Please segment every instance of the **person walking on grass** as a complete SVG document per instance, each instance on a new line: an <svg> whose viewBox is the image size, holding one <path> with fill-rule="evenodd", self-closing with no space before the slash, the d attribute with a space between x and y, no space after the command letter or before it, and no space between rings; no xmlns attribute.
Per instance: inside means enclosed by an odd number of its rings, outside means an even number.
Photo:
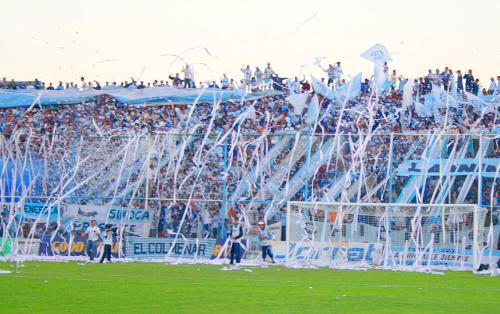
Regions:
<svg viewBox="0 0 500 314"><path fill-rule="evenodd" d="M113 233L111 229L111 225L107 224L105 228L105 232L103 240L104 250L102 256L99 263L103 263L104 259L106 258L108 263L111 263L111 250L113 238Z"/></svg>
<svg viewBox="0 0 500 314"><path fill-rule="evenodd" d="M101 233L100 229L99 228L95 219L91 219L91 226L88 227L85 232L88 236L88 238L86 248L86 252L91 262L92 261L93 261L96 254L98 240Z"/></svg>
<svg viewBox="0 0 500 314"><path fill-rule="evenodd" d="M268 255L271 259L271 263L275 263L274 257L272 251L272 247L270 242L273 237L273 234L265 224L265 223L261 221L257 223L259 228L258 233L258 239L261 247L262 255L262 259L264 263L265 262Z"/></svg>

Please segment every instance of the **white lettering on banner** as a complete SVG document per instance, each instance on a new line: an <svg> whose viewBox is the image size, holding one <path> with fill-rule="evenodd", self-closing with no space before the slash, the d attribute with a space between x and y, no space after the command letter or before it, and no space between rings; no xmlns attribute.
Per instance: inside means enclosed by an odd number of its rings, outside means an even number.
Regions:
<svg viewBox="0 0 500 314"><path fill-rule="evenodd" d="M140 209L132 209L128 210L127 208L111 207L108 214L108 222L134 221L141 222L151 220L152 214L150 210Z"/></svg>
<svg viewBox="0 0 500 314"><path fill-rule="evenodd" d="M335 261L360 262L364 261L377 265L381 264L382 260L382 244L378 243L326 243L315 243L312 245L306 242L290 242L290 258L300 260L310 259L314 260Z"/></svg>
<svg viewBox="0 0 500 314"><path fill-rule="evenodd" d="M132 209L110 206L112 207L96 205L77 205L73 204L68 206L63 216L64 222L66 224L72 223L74 232L84 232L94 218L101 229L104 229L105 224L109 223L123 226L125 235L142 236L149 236L152 220L152 210L146 209L130 208Z"/></svg>
<svg viewBox="0 0 500 314"><path fill-rule="evenodd" d="M457 159L451 161L451 165L449 164L450 160L446 159L435 159L427 161L421 160L408 160L402 163L397 169L396 174L400 176L412 176L419 175L438 176L442 175L449 176L457 176L478 175L479 171L478 162L476 159L468 158L466 159ZM500 165L500 159L490 158L484 158L482 161L482 166L481 173L483 177L495 177L497 170ZM445 167L450 169L445 171ZM443 167L443 172L440 171Z"/></svg>
<svg viewBox="0 0 500 314"><path fill-rule="evenodd" d="M132 258L165 258L172 247L171 257L197 258L204 259L209 259L212 255L216 241L213 239L190 239L178 239L175 243L174 247L172 248L174 241L170 238L155 238L133 237L126 237L125 256Z"/></svg>
<svg viewBox="0 0 500 314"><path fill-rule="evenodd" d="M121 226L124 226L124 235L146 236L150 235L149 234L150 224L140 223L127 223ZM73 218L75 219L65 220L64 223L65 224L73 223L73 232L84 232L91 224L91 219ZM101 230L105 230L105 226L108 222L100 220L96 220L97 225Z"/></svg>
<svg viewBox="0 0 500 314"><path fill-rule="evenodd" d="M473 259L473 250L466 250L451 248L435 248L430 252L428 251L420 252L421 256L421 265L427 265L430 259L431 265L438 266L463 266L468 268L472 267ZM397 264L399 264L403 258L407 266L413 265L417 256L417 251L413 248L409 249L406 254L406 259L403 255L403 248L395 248L391 250L395 252L393 261ZM500 251L493 249L492 254L496 261L500 255ZM483 259L487 258L490 252L486 249L483 253Z"/></svg>
<svg viewBox="0 0 500 314"><path fill-rule="evenodd" d="M287 252L287 243L284 241L270 241L270 243L272 247L272 251L276 260L282 260L286 258Z"/></svg>

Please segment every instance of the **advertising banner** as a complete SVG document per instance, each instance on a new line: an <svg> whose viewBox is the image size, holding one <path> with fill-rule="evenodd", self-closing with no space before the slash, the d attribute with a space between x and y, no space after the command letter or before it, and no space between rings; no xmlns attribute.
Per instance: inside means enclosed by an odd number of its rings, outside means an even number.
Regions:
<svg viewBox="0 0 500 314"><path fill-rule="evenodd" d="M24 203L24 214L20 213L22 218L32 221L36 221L38 219L38 223L46 223L47 221L51 222L56 220L57 222L58 214L64 211L64 205L60 205L59 210L57 205L53 205L49 210L48 204L44 203Z"/></svg>
<svg viewBox="0 0 500 314"><path fill-rule="evenodd" d="M127 256L131 258L146 259L165 258L172 247L171 257L195 258L204 259L209 259L212 255L216 241L213 239L177 239L177 240L173 248L174 239L170 238L156 238L134 237L127 237L126 241L125 252Z"/></svg>
<svg viewBox="0 0 500 314"><path fill-rule="evenodd" d="M138 236L142 237L149 236L149 233L153 217L153 212L151 209L137 208L123 208L114 206L84 205L68 205L64 215L64 224L73 224L73 232L84 232L94 218L95 219L99 228L104 229L105 224L111 224L124 227L124 234L131 236Z"/></svg>
<svg viewBox="0 0 500 314"><path fill-rule="evenodd" d="M355 262L365 262L377 265L381 264L382 260L382 244L378 243L358 243L354 242L350 243L338 243L332 242L316 243L312 244L308 242L294 242L290 241L290 258L299 260L303 260L307 259L312 260L323 260L327 262L336 260L340 261Z"/></svg>
<svg viewBox="0 0 500 314"><path fill-rule="evenodd" d="M479 175L478 159L467 158L465 159L458 159L454 160L444 159L435 159L426 161L422 160L408 160L402 163L397 169L396 174L399 176L414 176L419 175L438 176L442 175L447 176L458 176ZM494 158L484 158L482 161L482 166L481 173L483 177L495 178L497 170L500 164L500 159Z"/></svg>
<svg viewBox="0 0 500 314"><path fill-rule="evenodd" d="M458 267L462 266L466 268L471 268L473 264L473 251L468 249L444 248L435 248L431 251L427 251L421 252L420 263L425 266L429 263L434 266ZM417 256L417 251L413 248L409 248L406 254L406 257L403 261L404 249L402 248L393 248L394 258L388 262L399 264L403 263L407 266L413 265L415 263ZM490 252L489 250L485 250L481 259L481 263L487 263ZM500 257L500 251L494 249L491 253L494 261L498 260Z"/></svg>
<svg viewBox="0 0 500 314"><path fill-rule="evenodd" d="M74 236L71 240L60 236L55 236L52 240L50 235L42 237L40 244L39 255L44 256L53 256L57 255L62 256L86 256L86 249L87 237ZM116 258L118 257L119 248L120 246L118 242L115 239L112 246L112 256ZM97 251L102 253L103 247L102 242L100 243ZM121 256L125 255L122 252Z"/></svg>

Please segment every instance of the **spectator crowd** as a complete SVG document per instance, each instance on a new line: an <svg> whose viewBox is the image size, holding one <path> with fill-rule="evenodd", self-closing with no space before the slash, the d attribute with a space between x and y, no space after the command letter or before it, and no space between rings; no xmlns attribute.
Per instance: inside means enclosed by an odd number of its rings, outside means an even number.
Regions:
<svg viewBox="0 0 500 314"><path fill-rule="evenodd" d="M500 109L498 102L481 106L470 104L468 93L479 97L500 96L500 75L483 85L470 69L463 73L449 68L437 69L411 81L385 65L386 80L382 88L376 87L373 78L364 78L355 96L344 104L315 91L314 84L304 77L281 77L268 62L263 68L246 65L241 67L242 79L230 78L224 73L219 81L195 82L195 70L188 64L165 80L109 82L90 81L83 77L77 82L57 82L0 80L0 89L11 90L29 89L58 91L95 89L100 90L166 88L190 89L211 88L227 90L267 91L258 98L225 101L220 103L178 104L162 103L135 105L123 103L108 95L98 96L92 101L75 104L58 104L43 106L0 108L0 129L4 141L16 141L33 155L46 160L53 172L45 174L42 185L33 188L32 196L47 196L60 182L60 176L50 174L67 172L74 164L75 149L91 160L79 168L75 180L82 183L72 194L73 200L88 204L107 201L100 196L111 197L145 176L141 167L145 154L137 154L127 162L128 169L118 175L122 165L116 161L103 166L108 175L84 182L95 169L129 143L132 137L159 136L161 145L171 145L167 137L174 137L173 149L182 148L182 155L172 163L162 160L162 152L151 158L150 181L140 187L136 195L157 200L147 205L156 209L155 228L158 236L169 236L179 228L186 237L220 237L221 228L229 223L228 215L251 215L245 219L252 223L266 219L268 223L284 221L283 204L277 204L270 213L262 203L253 204L251 200L272 201L273 190L268 187L280 168L289 168L288 176L280 178L274 185L279 190L308 162L307 154L291 155L302 142L294 140L297 133L312 134L314 139L309 145L311 154L321 150L321 144L339 134L344 140L329 162L318 167L310 177L311 181L290 198L295 200L320 199L348 169L355 168L357 175L363 171L366 177L373 175L376 183L382 182L391 161L394 167L408 159L419 159L427 147L426 136L442 131L451 135L449 147L467 148L467 157L474 158L479 149L478 134L487 134L492 139L484 151L484 158L500 158L500 125ZM443 89L457 100L457 106L448 108L433 108L433 114L424 114L417 108L435 88ZM464 201L475 203L480 194L486 205L500 206L500 193L493 190L499 179L485 179L483 192L472 188ZM341 90L347 83L340 61L322 68L326 76L318 81L332 90ZM280 148L272 162L236 201L229 198L246 183L248 172L266 158L275 146ZM400 194L408 179L395 176L393 191L382 189L369 197L372 202L386 201ZM363 165L354 165L353 156L358 148L351 143L368 134L372 137L363 149L366 156ZM306 94L305 108L298 111L288 97L300 93ZM315 97L319 104L318 118L314 124L308 119ZM438 181L429 179L424 199L430 201ZM457 179L447 201L454 202L459 196L456 192L465 179ZM143 207L145 200L130 201L124 198L121 205ZM407 84L411 84L411 105L404 100ZM136 145L145 152L148 144L144 141ZM190 210L181 227L186 207ZM206 200L188 203L187 199ZM226 141L219 142L226 135Z"/></svg>

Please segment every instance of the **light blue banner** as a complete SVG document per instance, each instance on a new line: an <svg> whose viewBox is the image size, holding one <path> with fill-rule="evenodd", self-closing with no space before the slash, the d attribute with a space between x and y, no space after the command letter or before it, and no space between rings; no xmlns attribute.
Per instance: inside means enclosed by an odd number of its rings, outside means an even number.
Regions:
<svg viewBox="0 0 500 314"><path fill-rule="evenodd" d="M62 90L7 90L0 89L0 108L19 107L28 107L34 104L40 105L74 104L86 101L94 101L98 96L108 95L125 104L169 103L174 104L186 104L207 102L212 103L220 101L238 100L245 99L249 100L265 96L283 94L283 92L273 90L261 91L253 93L248 93L243 90L225 90L213 88L201 89L180 89L168 87L159 87L155 88L147 88L143 89L127 88L104 90L87 89L85 90L72 89Z"/></svg>
<svg viewBox="0 0 500 314"><path fill-rule="evenodd" d="M50 209L50 215L49 213L49 209L47 204L43 203L24 203L24 214L20 215L25 219L34 220L39 219L39 222L46 222L48 217L48 221L56 221L58 217L58 209L57 205L53 205ZM61 206L60 210L63 211L63 206Z"/></svg>

